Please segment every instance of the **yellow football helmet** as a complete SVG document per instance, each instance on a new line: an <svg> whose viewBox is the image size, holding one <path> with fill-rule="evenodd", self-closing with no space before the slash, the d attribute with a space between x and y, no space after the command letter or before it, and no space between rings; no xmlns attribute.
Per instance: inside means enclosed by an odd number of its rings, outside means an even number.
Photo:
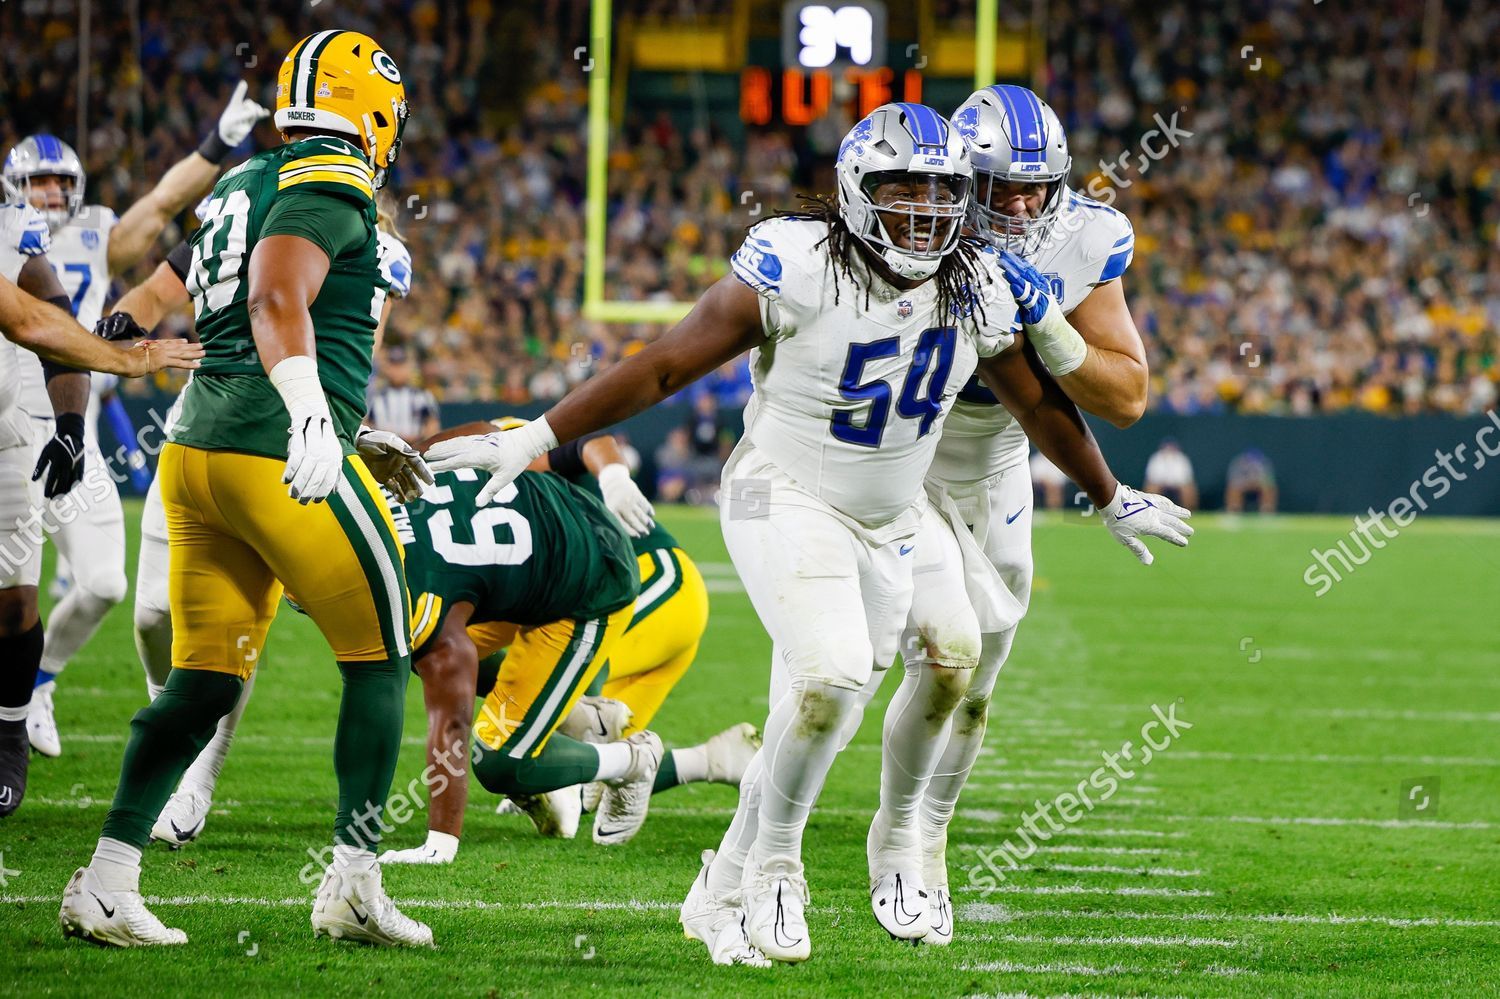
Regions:
<svg viewBox="0 0 1500 999"><path fill-rule="evenodd" d="M396 160L408 111L402 76L393 59L369 36L353 31L323 30L303 39L288 53L279 69L274 124L284 132L298 127L350 135L362 146L375 172L375 187L384 186L390 165Z"/></svg>

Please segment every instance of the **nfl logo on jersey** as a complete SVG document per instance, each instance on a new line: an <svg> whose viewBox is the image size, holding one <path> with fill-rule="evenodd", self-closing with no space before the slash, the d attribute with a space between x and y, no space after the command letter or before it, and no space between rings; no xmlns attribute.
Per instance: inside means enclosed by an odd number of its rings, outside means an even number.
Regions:
<svg viewBox="0 0 1500 999"><path fill-rule="evenodd" d="M910 318L913 313L913 303L909 300L900 300L897 305L897 313L899 318L904 319Z"/></svg>

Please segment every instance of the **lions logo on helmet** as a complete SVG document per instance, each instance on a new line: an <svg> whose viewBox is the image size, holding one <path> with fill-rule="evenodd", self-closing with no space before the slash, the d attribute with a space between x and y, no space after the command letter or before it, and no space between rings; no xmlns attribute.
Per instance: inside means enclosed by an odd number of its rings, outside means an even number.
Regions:
<svg viewBox="0 0 1500 999"><path fill-rule="evenodd" d="M352 137L361 146L374 170L375 188L385 185L389 169L396 160L409 111L401 75L393 59L369 36L353 31L324 30L304 38L286 55L278 74L275 124L284 132L294 129L334 132Z"/></svg>

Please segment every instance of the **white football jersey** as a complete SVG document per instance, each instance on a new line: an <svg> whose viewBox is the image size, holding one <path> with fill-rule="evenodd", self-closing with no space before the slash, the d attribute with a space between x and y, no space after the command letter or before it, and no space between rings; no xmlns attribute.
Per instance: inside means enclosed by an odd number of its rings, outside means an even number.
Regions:
<svg viewBox="0 0 1500 999"><path fill-rule="evenodd" d="M16 281L28 258L47 253L50 247L50 237L45 217L31 206L22 204L0 204L0 275L12 282ZM11 447L30 440L24 418L16 408L22 389L22 366L27 358L36 363L35 355L5 338L0 338L0 448Z"/></svg>
<svg viewBox="0 0 1500 999"><path fill-rule="evenodd" d="M405 298L410 294L412 279L412 261L409 251L401 240L383 230L377 230L378 244L377 251L379 264L382 274L389 283L389 293L398 298Z"/></svg>
<svg viewBox="0 0 1500 999"><path fill-rule="evenodd" d="M1122 212L1069 190L1064 209L1030 262L1050 281L1052 295L1066 314L1072 312L1098 285L1120 278L1133 258L1134 232L1128 219ZM1030 445L1022 428L977 377L964 386L946 425L932 465L932 477L945 483L966 484L981 481L1011 467L1028 462Z"/></svg>
<svg viewBox="0 0 1500 999"><path fill-rule="evenodd" d="M108 264L108 243L110 233L119 220L113 210L100 205L88 205L70 222L52 234L48 257L63 289L69 298L75 318L84 329L92 330L101 317L111 282ZM22 361L22 408L34 418L51 418L53 414L40 362L34 355L26 351Z"/></svg>
<svg viewBox="0 0 1500 999"><path fill-rule="evenodd" d="M733 273L759 295L765 341L750 352L754 394L745 411L746 438L774 465L837 511L870 528L889 523L916 504L945 420L961 387L974 372L980 354L990 355L1010 345L1016 306L992 253L982 253L984 285L950 316L937 316L937 281L929 281L914 290L899 290L856 266L857 284L836 271L825 242L828 226L818 220L778 218L756 224L731 260ZM976 297L985 318L981 326Z"/></svg>

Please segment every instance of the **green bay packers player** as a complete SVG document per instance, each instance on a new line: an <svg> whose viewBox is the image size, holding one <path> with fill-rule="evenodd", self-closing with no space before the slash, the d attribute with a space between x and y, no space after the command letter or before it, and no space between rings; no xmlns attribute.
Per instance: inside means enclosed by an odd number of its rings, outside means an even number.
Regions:
<svg viewBox="0 0 1500 999"><path fill-rule="evenodd" d="M354 445L372 367L373 335L387 290L377 260L374 196L395 160L408 112L396 64L369 36L327 29L298 42L279 68L275 121L286 144L253 157L217 182L195 237L189 279L205 361L189 387L159 466L171 554L169 597L174 624L173 667L162 692L134 718L118 787L93 859L69 880L59 918L65 934L116 946L181 944L187 934L164 926L145 906L139 891L140 853L174 784L236 701L258 658L284 586L291 588L332 646L344 683L333 757L340 790L332 860L319 887L312 915L314 933L384 945L432 945L431 929L399 912L383 890L373 848L399 750L405 685L410 666L409 605L398 542L388 505Z"/></svg>
<svg viewBox="0 0 1500 999"><path fill-rule="evenodd" d="M595 779L608 785L593 834L597 843L623 843L640 828L663 754L660 738L646 730L609 745L589 745L556 732L628 628L639 590L635 562L626 535L602 503L556 476L527 473L487 503L476 502L483 484L476 472L463 470L437 478L420 499L395 509L413 600L412 640L428 712L429 837L423 848L382 856L382 862L449 863L456 852L466 803L470 726L476 741L473 772L485 789L510 796L527 808L543 833L558 834L561 819L552 813L547 794ZM500 676L474 720L474 700L480 655L502 646L510 647ZM577 791L570 820L577 829Z"/></svg>

